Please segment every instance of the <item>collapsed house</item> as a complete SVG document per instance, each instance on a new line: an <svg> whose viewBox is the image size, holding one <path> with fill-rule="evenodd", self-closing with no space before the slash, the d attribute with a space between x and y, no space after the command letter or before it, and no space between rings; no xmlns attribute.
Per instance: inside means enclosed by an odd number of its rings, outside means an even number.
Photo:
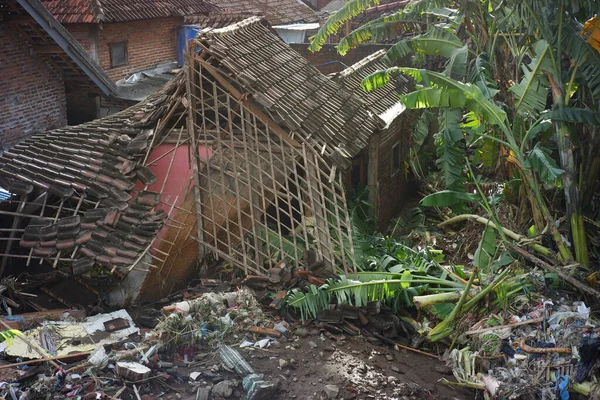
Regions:
<svg viewBox="0 0 600 400"><path fill-rule="evenodd" d="M379 65L380 53L334 78L324 76L288 46L256 16L227 27L204 32L191 42L184 70L165 87L141 103L119 113L75 127L69 127L34 136L0 156L0 185L13 194L11 199L0 204L3 240L2 265L21 271L35 259L107 296L110 303L121 304L135 300L143 302L160 298L185 285L190 276L210 260L219 258L249 274L266 275L279 260L301 260L304 250L313 249L318 261L331 270L355 270L350 220L346 206L343 177L352 160L367 149L368 154L397 153L388 143L407 143L407 124L398 122L404 114L394 87L366 96L358 91L359 77ZM384 162L373 164L368 176L388 178Z"/></svg>

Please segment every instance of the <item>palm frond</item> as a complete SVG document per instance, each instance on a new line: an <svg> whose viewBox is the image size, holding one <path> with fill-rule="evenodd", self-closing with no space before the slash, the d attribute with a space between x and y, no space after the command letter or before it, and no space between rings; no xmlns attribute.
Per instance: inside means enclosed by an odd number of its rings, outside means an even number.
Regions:
<svg viewBox="0 0 600 400"><path fill-rule="evenodd" d="M551 185L556 183L558 178L565 172L558 167L556 161L551 156L549 150L544 147L538 142L532 150L527 154L527 159L530 164L532 169L537 172L540 177L546 184Z"/></svg>
<svg viewBox="0 0 600 400"><path fill-rule="evenodd" d="M462 118L462 115L459 109L447 109L440 109L440 132L435 135L435 139L438 156L436 164L442 173L446 187L449 188L455 188L463 181L464 159L464 135L459 125Z"/></svg>
<svg viewBox="0 0 600 400"><path fill-rule="evenodd" d="M423 144L429 135L430 131L430 127L433 117L432 113L428 111L424 111L420 116L416 123L415 128L413 132L413 148L416 155L420 150Z"/></svg>
<svg viewBox="0 0 600 400"><path fill-rule="evenodd" d="M370 41L381 42L387 39L394 38L407 31L420 31L420 26L415 20L406 18L413 15L408 16L404 9L393 14L384 16L368 22L362 25L347 35L342 38L337 46L338 53L343 56L350 50L365 42Z"/></svg>
<svg viewBox="0 0 600 400"><path fill-rule="evenodd" d="M422 84L424 88L431 87L438 87L447 90L455 90L465 96L465 102L464 106L470 111L482 116L487 123L495 125L499 125L505 130L507 130L506 121L506 112L496 104L484 97L482 91L475 85L468 83L462 83L442 73L412 68L397 67L393 67L385 70L376 71L365 78L362 83L363 87L367 92L383 86L389 82L392 74L399 72L411 76L417 83ZM441 96L439 98L443 100L446 98ZM438 107L432 104L431 107ZM410 108L408 104L406 106Z"/></svg>
<svg viewBox="0 0 600 400"><path fill-rule="evenodd" d="M438 55L446 57L451 57L456 49L461 49L464 45L461 40L454 34L443 29L432 27L425 33L409 39L402 40L393 45L386 53L385 58L392 62L397 62L411 53L415 53L425 55Z"/></svg>
<svg viewBox="0 0 600 400"><path fill-rule="evenodd" d="M445 68L444 73L454 78L461 78L465 76L467 71L468 53L468 46L466 45L462 47L454 50L451 55L447 63Z"/></svg>
<svg viewBox="0 0 600 400"><path fill-rule="evenodd" d="M356 274L352 275L353 280L343 275L338 279L329 279L326 284L319 287L311 285L306 293L296 289L289 292L286 298L286 305L299 310L302 319L311 318L316 318L319 312L328 309L331 302L335 299L338 304L349 304L359 307L363 306L372 301L387 301L398 299L405 291L418 286L421 290L430 292L454 290L463 290L463 285L443 279L431 276L412 275L408 270L401 274L377 273ZM431 288L430 285L443 286L442 288Z"/></svg>
<svg viewBox="0 0 600 400"><path fill-rule="evenodd" d="M309 50L313 52L319 51L327 40L329 36L338 32L345 22L357 16L367 9L379 4L379 0L350 0L344 4L344 6L330 16L325 23L320 28L316 35L310 38Z"/></svg>
<svg viewBox="0 0 600 400"><path fill-rule="evenodd" d="M490 100L499 92L497 85L492 76L492 67L489 61L489 56L485 53L480 53L473 61L473 65L470 69L469 81L477 86L481 91L485 99Z"/></svg>
<svg viewBox="0 0 600 400"><path fill-rule="evenodd" d="M589 109L567 108L559 108L541 114L541 117L556 121L560 121L574 123L580 123L587 124L591 126L596 126L600 125L600 113Z"/></svg>
<svg viewBox="0 0 600 400"><path fill-rule="evenodd" d="M536 56L529 64L522 67L523 77L521 81L513 86L509 89L515 96L517 100L515 106L517 112L528 114L532 114L537 113L545 109L546 105L549 88L549 84L542 71L548 71L550 68L548 55L551 50L549 45L544 39L533 44L533 48L535 52Z"/></svg>

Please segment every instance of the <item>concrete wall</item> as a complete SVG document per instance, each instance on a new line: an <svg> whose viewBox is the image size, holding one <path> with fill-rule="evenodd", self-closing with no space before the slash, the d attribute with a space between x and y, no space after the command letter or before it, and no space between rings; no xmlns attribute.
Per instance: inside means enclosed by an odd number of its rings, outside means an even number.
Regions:
<svg viewBox="0 0 600 400"><path fill-rule="evenodd" d="M61 74L45 61L43 57L32 52L29 46L6 24L0 23L0 69L2 73L0 80L0 149L10 147L19 141L36 132L60 127L65 125L67 121L65 86Z"/></svg>

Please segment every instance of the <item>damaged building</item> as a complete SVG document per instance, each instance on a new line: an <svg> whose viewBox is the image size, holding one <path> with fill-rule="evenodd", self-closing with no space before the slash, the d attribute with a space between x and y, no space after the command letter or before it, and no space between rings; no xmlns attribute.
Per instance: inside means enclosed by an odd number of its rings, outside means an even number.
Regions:
<svg viewBox="0 0 600 400"><path fill-rule="evenodd" d="M225 27L201 32L191 43L183 71L156 93L129 109L88 123L35 135L0 156L0 185L13 195L0 204L3 271L19 272L43 263L47 273L77 282L113 304L153 301L181 288L206 265L219 258L247 275L268 275L269 269L282 260L301 260L304 250L311 249L323 265L332 270L355 271L351 226L346 204L344 179L353 164L366 165L365 182L373 190L377 214L387 220L402 205L387 203L376 198L384 195L378 181L392 182L389 190L401 191L406 178L401 163L413 122L398 100L398 92L409 90L411 82L401 81L381 91L366 95L359 87L363 76L382 66L381 54L374 55L332 78L322 74L291 48L258 16Z"/></svg>

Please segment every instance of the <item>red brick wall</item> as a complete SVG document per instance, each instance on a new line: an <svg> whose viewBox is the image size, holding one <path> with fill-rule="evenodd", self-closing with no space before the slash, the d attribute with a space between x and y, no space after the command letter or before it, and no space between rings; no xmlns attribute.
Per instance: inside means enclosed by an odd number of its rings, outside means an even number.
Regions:
<svg viewBox="0 0 600 400"><path fill-rule="evenodd" d="M92 40L91 33L93 28L91 24L69 24L65 26L71 34L80 44L86 51L90 52L91 48L91 44L90 41Z"/></svg>
<svg viewBox="0 0 600 400"><path fill-rule="evenodd" d="M346 68L381 49L387 49L391 45L373 44L369 44L361 45L355 49L351 50L343 57L338 54L334 44L326 44L319 52L313 53L308 50L308 44L291 44L291 47L309 60L309 62L323 73L326 74L338 72Z"/></svg>
<svg viewBox="0 0 600 400"><path fill-rule="evenodd" d="M158 19L120 23L105 24L98 34L98 52L100 65L112 80L117 81L139 71L151 68L161 63L177 59L177 29L182 23L182 18L164 18ZM128 57L128 64L120 67L111 68L109 43L125 41L127 39Z"/></svg>
<svg viewBox="0 0 600 400"><path fill-rule="evenodd" d="M21 38L17 36L13 30L5 24L0 24L0 69L2 73L0 80L0 148L10 146L34 132L57 128L65 125L67 120L66 113L65 86L61 75L50 66L41 56L32 54L30 49Z"/></svg>

